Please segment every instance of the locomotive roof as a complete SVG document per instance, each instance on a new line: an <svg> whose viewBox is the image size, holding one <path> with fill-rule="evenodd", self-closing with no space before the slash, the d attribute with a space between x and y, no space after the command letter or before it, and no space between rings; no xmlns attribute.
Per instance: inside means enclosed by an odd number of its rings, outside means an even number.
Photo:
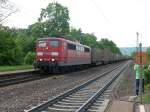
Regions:
<svg viewBox="0 0 150 112"><path fill-rule="evenodd" d="M40 38L36 40L48 40L53 39L64 40L70 43L78 45L82 45L82 46L90 48L89 46L81 44L77 42L72 41L64 38L58 37L43 37L45 38Z"/></svg>
<svg viewBox="0 0 150 112"><path fill-rule="evenodd" d="M43 37L45 38L40 38L37 40L42 40L46 39L47 40L52 39L56 39L63 40L63 38L59 37Z"/></svg>

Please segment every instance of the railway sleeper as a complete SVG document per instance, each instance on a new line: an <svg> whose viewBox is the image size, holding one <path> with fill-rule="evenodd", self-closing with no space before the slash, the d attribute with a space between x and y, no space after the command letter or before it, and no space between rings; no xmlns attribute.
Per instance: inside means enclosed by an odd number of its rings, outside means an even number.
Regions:
<svg viewBox="0 0 150 112"><path fill-rule="evenodd" d="M80 107L82 105L61 105L57 103L58 104L53 104L52 107L56 107L65 108L76 108L76 109Z"/></svg>
<svg viewBox="0 0 150 112"><path fill-rule="evenodd" d="M67 105L82 105L83 103L71 102L67 103L69 102L64 102L61 101L57 102L58 104Z"/></svg>

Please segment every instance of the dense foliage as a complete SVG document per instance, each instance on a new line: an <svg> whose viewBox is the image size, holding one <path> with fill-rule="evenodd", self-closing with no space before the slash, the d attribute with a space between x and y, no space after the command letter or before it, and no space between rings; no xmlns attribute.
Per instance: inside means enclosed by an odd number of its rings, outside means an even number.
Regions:
<svg viewBox="0 0 150 112"><path fill-rule="evenodd" d="M0 26L0 65L7 65L20 64L22 61L22 52L20 48L16 43L14 39L11 34L11 30L10 32L9 28Z"/></svg>
<svg viewBox="0 0 150 112"><path fill-rule="evenodd" d="M144 70L145 78L145 84L149 84L149 88L150 86L150 69L148 69L148 65L146 65ZM146 52L148 56L148 64L150 64L150 47L149 47ZM150 91L150 88L149 89Z"/></svg>
<svg viewBox="0 0 150 112"><path fill-rule="evenodd" d="M97 37L93 34L85 33L83 33L81 29L76 29L69 26L69 11L67 7L65 7L58 3L51 3L44 9L42 9L40 16L37 22L31 25L26 29L20 29L5 27L1 25L0 28L0 65L7 65L26 64L32 64L35 56L35 43L37 38L59 36L64 37L69 40L78 41L82 44L84 44L93 47L104 49L106 48L115 53L121 54L119 49L114 42L111 41L107 39L102 39L99 41L97 41Z"/></svg>
<svg viewBox="0 0 150 112"><path fill-rule="evenodd" d="M146 52L148 56L148 59L150 65L150 47L148 47Z"/></svg>
<svg viewBox="0 0 150 112"><path fill-rule="evenodd" d="M108 49L114 53L116 53L121 54L120 50L113 41L111 41L107 39L101 39L101 41L99 42L102 47L103 48L104 48Z"/></svg>

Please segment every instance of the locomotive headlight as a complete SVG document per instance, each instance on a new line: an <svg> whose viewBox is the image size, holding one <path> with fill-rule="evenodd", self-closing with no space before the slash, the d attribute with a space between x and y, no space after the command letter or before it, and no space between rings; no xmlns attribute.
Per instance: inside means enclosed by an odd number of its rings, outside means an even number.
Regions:
<svg viewBox="0 0 150 112"><path fill-rule="evenodd" d="M55 61L56 60L52 58L51 61Z"/></svg>
<svg viewBox="0 0 150 112"><path fill-rule="evenodd" d="M51 52L51 56L58 56L58 52Z"/></svg>
<svg viewBox="0 0 150 112"><path fill-rule="evenodd" d="M37 52L37 56L43 56L43 52Z"/></svg>

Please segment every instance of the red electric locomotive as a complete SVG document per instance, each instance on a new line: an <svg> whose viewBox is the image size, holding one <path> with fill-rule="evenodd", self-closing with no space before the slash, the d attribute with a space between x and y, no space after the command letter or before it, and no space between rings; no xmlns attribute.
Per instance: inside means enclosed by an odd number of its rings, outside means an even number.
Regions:
<svg viewBox="0 0 150 112"><path fill-rule="evenodd" d="M39 68L41 70L46 71L50 71L57 70L61 71L65 70L65 69L70 67L74 67L77 65L81 65L90 64L91 62L91 48L85 45L83 45L79 43L70 41L63 38L55 38L50 37L46 38L41 38L37 40L36 47L36 60L34 64L35 68Z"/></svg>

